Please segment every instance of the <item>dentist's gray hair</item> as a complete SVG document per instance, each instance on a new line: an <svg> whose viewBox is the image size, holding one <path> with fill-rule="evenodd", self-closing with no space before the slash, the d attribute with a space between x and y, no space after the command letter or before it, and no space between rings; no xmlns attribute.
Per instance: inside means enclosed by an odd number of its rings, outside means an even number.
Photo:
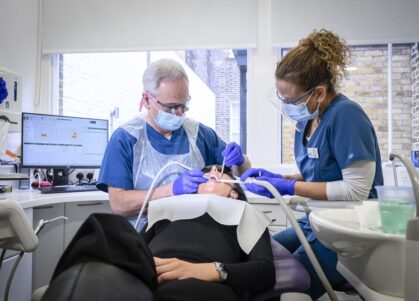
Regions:
<svg viewBox="0 0 419 301"><path fill-rule="evenodd" d="M189 82L186 72L181 64L176 61L172 59L161 59L150 64L144 72L143 77L143 85L144 89L154 94L159 87L162 81L169 80L167 81L185 80Z"/></svg>

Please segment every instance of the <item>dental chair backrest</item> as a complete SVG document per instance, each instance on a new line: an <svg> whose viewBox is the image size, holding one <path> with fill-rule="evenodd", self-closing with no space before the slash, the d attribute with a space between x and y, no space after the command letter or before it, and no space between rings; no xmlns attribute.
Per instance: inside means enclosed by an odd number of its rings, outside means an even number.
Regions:
<svg viewBox="0 0 419 301"><path fill-rule="evenodd" d="M13 201L7 200L0 200L0 249L14 250L17 251L30 252L34 250L38 243L38 239L29 222L23 210L19 204Z"/></svg>

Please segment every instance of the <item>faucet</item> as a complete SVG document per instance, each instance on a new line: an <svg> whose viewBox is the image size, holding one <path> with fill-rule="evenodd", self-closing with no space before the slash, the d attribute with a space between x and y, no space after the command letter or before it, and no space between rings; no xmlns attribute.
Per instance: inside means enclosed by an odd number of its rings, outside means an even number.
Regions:
<svg viewBox="0 0 419 301"><path fill-rule="evenodd" d="M417 173L413 165L405 156L396 154L394 153L390 153L389 157L390 161L394 161L395 158L398 158L403 164L406 168L408 172L411 181L414 194L416 202L416 208L419 208L419 178ZM417 217L419 217L419 210L417 210Z"/></svg>
<svg viewBox="0 0 419 301"><path fill-rule="evenodd" d="M417 280L419 276L419 205L419 181L417 173L411 162L401 155L391 153L389 158L392 162L396 157L402 162L407 169L411 181L416 203L416 217L409 221L407 225L405 255L405 301L412 301L417 300L417 296L419 296L419 287L417 284Z"/></svg>

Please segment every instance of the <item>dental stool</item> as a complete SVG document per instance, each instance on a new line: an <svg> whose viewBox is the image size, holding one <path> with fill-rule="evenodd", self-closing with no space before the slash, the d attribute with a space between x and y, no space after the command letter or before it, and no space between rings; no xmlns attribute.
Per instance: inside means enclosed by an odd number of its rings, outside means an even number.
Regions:
<svg viewBox="0 0 419 301"><path fill-rule="evenodd" d="M310 276L303 265L297 260L294 257L286 248L274 240L271 240L276 276L276 283L273 289L256 295L252 299L252 301L261 301L273 299L278 300L283 293L290 292L303 292L309 289L310 285Z"/></svg>

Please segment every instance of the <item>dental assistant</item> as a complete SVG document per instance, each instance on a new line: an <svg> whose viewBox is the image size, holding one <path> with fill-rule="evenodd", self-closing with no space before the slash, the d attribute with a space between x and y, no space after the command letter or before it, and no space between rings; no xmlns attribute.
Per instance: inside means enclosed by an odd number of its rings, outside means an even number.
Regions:
<svg viewBox="0 0 419 301"><path fill-rule="evenodd" d="M185 117L190 102L188 77L183 67L178 62L168 59L163 59L150 64L143 74L143 92L140 107L144 106L149 111L145 114L140 115L119 128L113 133L106 150L103 160L97 186L101 190L109 193L110 205L113 213L129 217L130 222L135 221L136 215L141 207L148 190L154 178L162 167L170 161L174 161L182 163L193 168L190 172L176 165L172 165L161 174L156 188L151 199L156 199L173 195L196 193L199 184L207 181L201 169L205 166L215 164L222 164L224 157L226 166L236 167L238 175L250 167L249 161L238 144L234 143L226 144L212 129L196 121Z"/></svg>
<svg viewBox="0 0 419 301"><path fill-rule="evenodd" d="M380 152L375 131L367 115L359 105L337 91L349 59L349 50L344 41L332 32L323 29L313 32L299 42L298 46L290 50L279 63L275 73L276 79L277 97L283 116L296 122L294 149L295 159L300 173L293 175L278 175L262 169L250 169L242 175L241 180L251 177L271 182L282 195L294 195L323 200L362 201L376 196L375 186L383 184ZM329 280L334 287L341 285L346 281L336 270L337 255L319 242L312 231L308 218L304 217L298 221ZM294 228L290 228L273 236L273 238L289 250L307 269L311 276L311 286L308 292L314 300L320 297L325 291L297 237ZM252 192L271 197L270 193L263 188L254 184L248 184L247 188Z"/></svg>

